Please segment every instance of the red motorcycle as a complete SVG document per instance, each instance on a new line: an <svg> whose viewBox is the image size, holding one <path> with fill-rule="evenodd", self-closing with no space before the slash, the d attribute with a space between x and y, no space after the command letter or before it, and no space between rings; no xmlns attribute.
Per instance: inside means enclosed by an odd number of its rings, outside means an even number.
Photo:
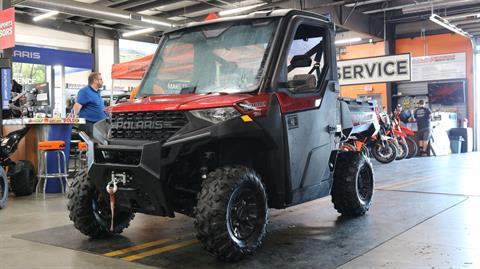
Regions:
<svg viewBox="0 0 480 269"><path fill-rule="evenodd" d="M407 147L407 153L405 157L407 159L411 158L417 155L418 151L418 146L414 138L414 132L406 127L401 125L400 122L399 115L397 115L393 114L391 119L392 125L391 129L394 137L396 137L399 142L400 143L404 145Z"/></svg>

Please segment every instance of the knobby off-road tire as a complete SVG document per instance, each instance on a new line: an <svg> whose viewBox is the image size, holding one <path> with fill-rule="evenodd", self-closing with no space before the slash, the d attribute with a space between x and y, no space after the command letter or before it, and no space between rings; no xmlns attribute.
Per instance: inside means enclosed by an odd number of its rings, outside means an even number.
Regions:
<svg viewBox="0 0 480 269"><path fill-rule="evenodd" d="M11 188L13 193L17 196L24 196L31 195L35 190L37 183L37 178L35 174L34 166L30 161L26 160L20 160L15 164L11 173L10 180Z"/></svg>
<svg viewBox="0 0 480 269"><path fill-rule="evenodd" d="M8 179L6 174L3 168L1 166L0 168L0 209L6 207L8 198Z"/></svg>
<svg viewBox="0 0 480 269"><path fill-rule="evenodd" d="M397 148L397 155L395 159L396 160L400 160L404 159L408 156L409 152L409 149L407 144L401 140L398 140L396 144Z"/></svg>
<svg viewBox="0 0 480 269"><path fill-rule="evenodd" d="M336 210L343 215L351 217L364 215L368 211L372 201L374 185L374 178L372 165L369 159L364 156L363 154L355 152L344 152L338 154L335 167L333 184L331 192L332 201Z"/></svg>
<svg viewBox="0 0 480 269"><path fill-rule="evenodd" d="M413 138L407 136L406 139L405 137L409 150L409 152L406 158L407 159L417 156L418 152L418 146L416 142Z"/></svg>
<svg viewBox="0 0 480 269"><path fill-rule="evenodd" d="M209 174L207 178L202 184L202 188L198 196L197 205L194 210L195 224L197 231L197 237L205 249L222 261L236 261L253 252L260 246L265 235L268 218L267 196L260 178L253 170L242 166L230 166L217 169Z"/></svg>
<svg viewBox="0 0 480 269"><path fill-rule="evenodd" d="M110 212L109 197L106 190L97 190L88 178L86 170L73 180L67 195L68 201L67 207L70 213L68 217L73 221L75 228L84 234L92 238L100 238L120 233L129 226L130 221L134 218L134 213L126 210L120 211L117 206L115 209L114 230L110 231L111 214Z"/></svg>
<svg viewBox="0 0 480 269"><path fill-rule="evenodd" d="M394 161L397 155L397 149L393 142L388 141L384 141L385 145L384 147L380 141L376 143L375 143L372 148L371 153L373 156L378 162L386 164Z"/></svg>

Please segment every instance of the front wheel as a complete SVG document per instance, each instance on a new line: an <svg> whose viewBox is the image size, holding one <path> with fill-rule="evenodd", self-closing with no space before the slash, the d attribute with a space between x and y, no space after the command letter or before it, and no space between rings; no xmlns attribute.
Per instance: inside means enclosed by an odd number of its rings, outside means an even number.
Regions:
<svg viewBox="0 0 480 269"><path fill-rule="evenodd" d="M369 210L373 196L374 186L374 180L373 169L369 159L365 157L362 153L352 152L342 152L337 157L333 178L334 178L331 193L333 203L336 210L343 215L348 216L359 216L363 215Z"/></svg>
<svg viewBox="0 0 480 269"><path fill-rule="evenodd" d="M202 188L198 195L198 200L194 212L197 237L205 249L222 261L236 261L253 252L260 246L266 233L266 227L268 220L268 209L266 192L260 178L252 169L241 166L226 166L211 172L202 184Z"/></svg>
<svg viewBox="0 0 480 269"><path fill-rule="evenodd" d="M418 152L418 146L415 140L412 138L408 136L405 138L408 146L408 152L409 152L406 158L407 159L417 156Z"/></svg>
<svg viewBox="0 0 480 269"><path fill-rule="evenodd" d="M3 168L1 166L0 169L0 209L5 208L7 203L8 197L8 179L6 174Z"/></svg>
<svg viewBox="0 0 480 269"><path fill-rule="evenodd" d="M396 160L400 160L404 159L408 156L409 152L408 146L407 143L402 140L398 139L397 140L396 144L397 146L397 155L395 159Z"/></svg>
<svg viewBox="0 0 480 269"><path fill-rule="evenodd" d="M393 162L397 156L397 150L393 142L387 141L379 141L374 144L372 149L371 152L374 157L378 162L386 164L387 163Z"/></svg>
<svg viewBox="0 0 480 269"><path fill-rule="evenodd" d="M128 227L130 222L134 217L134 213L130 210L115 208L114 217L114 230L110 231L111 214L109 200L109 196L105 190L100 191L96 189L88 178L86 171L76 177L69 190L67 197L69 200L67 206L70 212L69 217L73 221L75 228L84 234L92 238L99 238L121 233L124 229Z"/></svg>

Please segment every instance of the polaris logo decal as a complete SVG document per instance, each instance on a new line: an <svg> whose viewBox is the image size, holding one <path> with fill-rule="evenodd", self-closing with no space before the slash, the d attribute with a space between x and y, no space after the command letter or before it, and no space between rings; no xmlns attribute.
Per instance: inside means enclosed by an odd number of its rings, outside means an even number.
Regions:
<svg viewBox="0 0 480 269"><path fill-rule="evenodd" d="M165 124L161 121L123 121L121 122L114 122L112 125L112 129L133 130L158 129L160 129L167 128L169 124Z"/></svg>
<svg viewBox="0 0 480 269"><path fill-rule="evenodd" d="M41 59L41 54L38 52L23 51L19 50L15 50L14 49L13 54L14 57L25 58L38 60Z"/></svg>

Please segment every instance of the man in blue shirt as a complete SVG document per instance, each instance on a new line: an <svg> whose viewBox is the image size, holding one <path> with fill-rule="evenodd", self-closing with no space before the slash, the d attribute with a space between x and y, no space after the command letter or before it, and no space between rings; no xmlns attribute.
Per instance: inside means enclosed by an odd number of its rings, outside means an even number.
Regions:
<svg viewBox="0 0 480 269"><path fill-rule="evenodd" d="M88 85L79 90L77 97L76 102L73 107L74 113L80 117L86 119L86 125L81 127L82 130L86 131L87 134L91 136L93 132L93 124L106 118L107 116L104 110L104 104L100 94L100 90L99 89L103 86L103 82L101 74L97 72L92 72L88 78Z"/></svg>

